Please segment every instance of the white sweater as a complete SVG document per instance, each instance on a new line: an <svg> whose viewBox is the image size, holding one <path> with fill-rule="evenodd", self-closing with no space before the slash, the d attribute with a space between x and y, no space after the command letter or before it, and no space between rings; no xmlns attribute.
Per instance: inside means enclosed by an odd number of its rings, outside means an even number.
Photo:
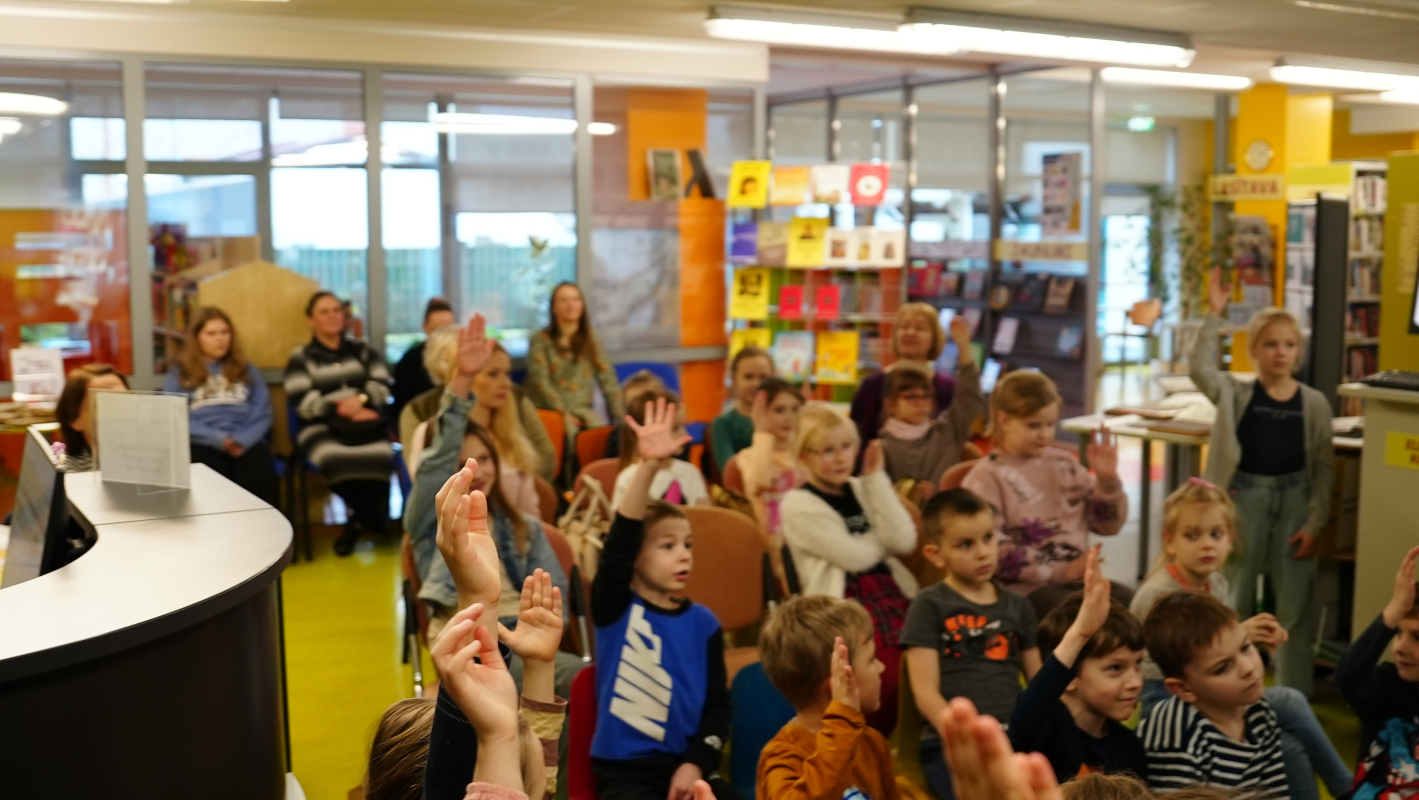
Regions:
<svg viewBox="0 0 1419 800"><path fill-rule="evenodd" d="M672 483L679 481L685 505L694 505L707 504L710 498L703 476L693 464L677 459L670 459L667 467L657 471L652 481L649 494L654 499L664 499ZM619 510L621 502L630 486L635 470L633 465L618 472L614 487L611 508Z"/></svg>
<svg viewBox="0 0 1419 800"><path fill-rule="evenodd" d="M916 578L892 555L904 555L913 551L917 543L916 527L884 472L879 471L864 478L849 478L849 483L873 529L859 536L849 533L843 518L823 500L805 488L786 493L781 506L783 536L792 553L803 593L844 597L847 574L867 571L885 561L901 591L909 598L918 592Z"/></svg>

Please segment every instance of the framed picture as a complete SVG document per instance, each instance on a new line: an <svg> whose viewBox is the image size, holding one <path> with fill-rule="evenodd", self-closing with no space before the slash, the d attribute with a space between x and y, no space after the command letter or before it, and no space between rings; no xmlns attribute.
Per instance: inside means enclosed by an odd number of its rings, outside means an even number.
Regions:
<svg viewBox="0 0 1419 800"><path fill-rule="evenodd" d="M681 195L681 160L680 151L675 149L647 149L647 159L650 200L678 200Z"/></svg>

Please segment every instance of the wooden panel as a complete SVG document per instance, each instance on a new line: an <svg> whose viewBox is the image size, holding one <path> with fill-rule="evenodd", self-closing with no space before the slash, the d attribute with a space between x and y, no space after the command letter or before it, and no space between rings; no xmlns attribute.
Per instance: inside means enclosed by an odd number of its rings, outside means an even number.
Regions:
<svg viewBox="0 0 1419 800"><path fill-rule="evenodd" d="M692 149L706 150L707 90L699 89L632 88L627 91L626 125L627 129L627 165L628 195L631 200L648 200L646 150L653 148L673 148L681 150L682 173L686 181L691 173L685 151Z"/></svg>
<svg viewBox="0 0 1419 800"><path fill-rule="evenodd" d="M198 299L200 305L218 306L230 316L239 335L246 357L259 368L279 369L285 366L293 349L309 341L311 335L305 314L305 304L320 287L316 281L265 261L255 261L208 277L199 284Z"/></svg>

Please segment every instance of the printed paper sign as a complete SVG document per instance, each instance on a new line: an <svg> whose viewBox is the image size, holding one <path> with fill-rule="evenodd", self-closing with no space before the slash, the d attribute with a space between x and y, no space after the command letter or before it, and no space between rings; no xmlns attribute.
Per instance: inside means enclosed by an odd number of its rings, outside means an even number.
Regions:
<svg viewBox="0 0 1419 800"><path fill-rule="evenodd" d="M153 393L96 391L91 393L90 400L94 405L97 428L97 458L103 481L147 486L185 488L190 487L190 456L188 400L185 396Z"/></svg>
<svg viewBox="0 0 1419 800"><path fill-rule="evenodd" d="M10 350L10 360L14 400L25 401L57 398L64 388L65 378L61 350L41 347L24 347Z"/></svg>
<svg viewBox="0 0 1419 800"><path fill-rule="evenodd" d="M1419 434L1412 434L1392 431L1387 433L1386 442L1386 465L1419 470Z"/></svg>

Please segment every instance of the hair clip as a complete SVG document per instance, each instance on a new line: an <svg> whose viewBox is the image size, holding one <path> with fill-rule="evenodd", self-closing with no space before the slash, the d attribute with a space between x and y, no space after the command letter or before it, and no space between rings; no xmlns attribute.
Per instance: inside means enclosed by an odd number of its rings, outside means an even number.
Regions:
<svg viewBox="0 0 1419 800"><path fill-rule="evenodd" d="M1189 483L1195 485L1214 490L1219 490L1217 486L1211 482L1199 477L1194 476L1189 478Z"/></svg>

